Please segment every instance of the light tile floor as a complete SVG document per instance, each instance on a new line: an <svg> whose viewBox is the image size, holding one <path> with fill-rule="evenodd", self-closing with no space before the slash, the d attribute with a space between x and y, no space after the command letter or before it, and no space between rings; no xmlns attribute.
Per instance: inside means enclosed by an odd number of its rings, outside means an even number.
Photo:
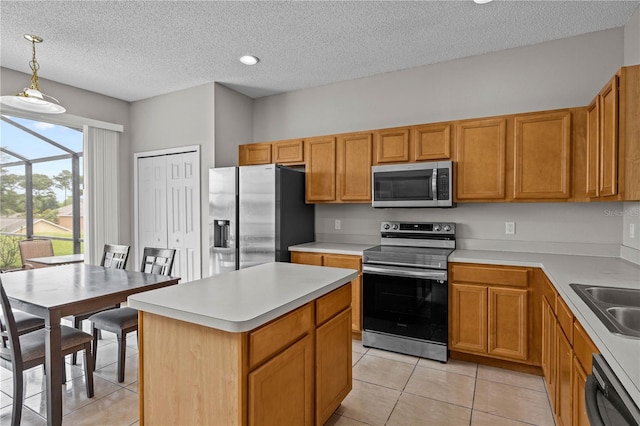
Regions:
<svg viewBox="0 0 640 426"><path fill-rule="evenodd" d="M472 425L555 425L542 377L452 360L445 364L439 362L363 347L360 341L353 340L353 389L326 424L330 426L357 425ZM134 333L128 340L125 383L118 383L116 377L117 347L114 334L104 333L104 338L100 340L95 382L95 397L88 400L85 392L81 356L78 367L67 364L68 382L64 386L63 425L138 425L137 351ZM22 416L22 425L46 425L46 403L44 397L44 380L41 367L29 370L26 374L26 398ZM0 368L0 424L10 423L12 386L11 372Z"/></svg>

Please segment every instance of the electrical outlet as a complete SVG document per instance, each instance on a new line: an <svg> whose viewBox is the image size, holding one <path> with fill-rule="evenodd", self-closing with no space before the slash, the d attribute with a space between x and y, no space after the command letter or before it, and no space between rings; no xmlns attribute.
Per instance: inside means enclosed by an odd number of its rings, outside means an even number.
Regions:
<svg viewBox="0 0 640 426"><path fill-rule="evenodd" d="M335 230L340 230L341 228L341 220L336 219L334 223Z"/></svg>
<svg viewBox="0 0 640 426"><path fill-rule="evenodd" d="M634 225L633 223L629 225L629 238L635 239L635 223Z"/></svg>
<svg viewBox="0 0 640 426"><path fill-rule="evenodd" d="M505 225L505 234L510 235L514 235L515 233L515 222L506 222Z"/></svg>

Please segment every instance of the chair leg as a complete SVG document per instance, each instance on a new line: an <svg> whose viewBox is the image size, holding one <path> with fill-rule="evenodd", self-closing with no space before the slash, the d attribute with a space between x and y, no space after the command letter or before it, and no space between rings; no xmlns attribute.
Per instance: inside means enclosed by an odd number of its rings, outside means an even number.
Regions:
<svg viewBox="0 0 640 426"><path fill-rule="evenodd" d="M117 335L118 347L118 382L123 382L124 380L125 363L126 341L126 335L123 331L119 331Z"/></svg>
<svg viewBox="0 0 640 426"><path fill-rule="evenodd" d="M62 383L63 385L66 384L66 375L65 356L63 356L62 359L62 372L61 370L62 376Z"/></svg>
<svg viewBox="0 0 640 426"><path fill-rule="evenodd" d="M92 325L92 331L93 339L92 343L93 347L92 354L92 361L93 370L95 371L96 366L97 352L97 346L98 344L97 339L99 331L95 326L93 322Z"/></svg>
<svg viewBox="0 0 640 426"><path fill-rule="evenodd" d="M94 387L93 372L95 368L93 362L93 354L91 354L91 343L86 343L84 349L85 376L86 393L88 398L92 398L94 395Z"/></svg>
<svg viewBox="0 0 640 426"><path fill-rule="evenodd" d="M79 329L77 330L82 330L82 321L80 320L76 317L74 317L74 328ZM72 365L76 365L77 363L77 352L74 352L72 355Z"/></svg>
<svg viewBox="0 0 640 426"><path fill-rule="evenodd" d="M24 389L23 386L24 384L23 379L24 372L22 371L16 372L15 371L13 375L13 404L12 409L13 409L11 421L12 426L19 426L21 421L22 408L24 395L23 393Z"/></svg>

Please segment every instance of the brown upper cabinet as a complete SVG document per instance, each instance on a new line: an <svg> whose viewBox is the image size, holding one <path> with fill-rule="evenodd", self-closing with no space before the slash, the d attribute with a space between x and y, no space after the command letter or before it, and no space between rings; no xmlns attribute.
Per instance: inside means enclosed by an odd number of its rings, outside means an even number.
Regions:
<svg viewBox="0 0 640 426"><path fill-rule="evenodd" d="M375 164L396 163L408 162L411 160L410 155L410 132L409 128L403 127L404 128L383 129L375 132Z"/></svg>
<svg viewBox="0 0 640 426"><path fill-rule="evenodd" d="M272 143L272 162L278 164L304 164L304 144L302 139L298 139L294 140L282 141Z"/></svg>
<svg viewBox="0 0 640 426"><path fill-rule="evenodd" d="M299 165L304 164L304 143L302 139L280 141L239 145L239 166L250 165L272 164Z"/></svg>
<svg viewBox="0 0 640 426"><path fill-rule="evenodd" d="M601 90L588 107L588 113L586 155L586 192L588 197L605 200L640 200L640 66L622 67Z"/></svg>
<svg viewBox="0 0 640 426"><path fill-rule="evenodd" d="M305 193L307 203L324 202L336 202L336 137L319 137L305 140L305 149L306 187Z"/></svg>
<svg viewBox="0 0 640 426"><path fill-rule="evenodd" d="M337 181L338 189L339 201L344 202L363 202L370 203L372 194L371 187L372 133L357 133L344 135L338 137L337 152L338 177Z"/></svg>
<svg viewBox="0 0 640 426"><path fill-rule="evenodd" d="M514 199L568 199L571 194L570 187L571 173L571 111L559 111L535 114L519 115L514 118L515 135L514 158Z"/></svg>
<svg viewBox="0 0 640 426"><path fill-rule="evenodd" d="M468 120L455 123L456 146L455 159L457 170L455 177L456 197L457 201L478 200L505 200L507 128L507 118L493 118L481 120Z"/></svg>
<svg viewBox="0 0 640 426"><path fill-rule="evenodd" d="M588 107L587 138L586 160L587 184L586 192L589 197L603 197L616 195L618 191L618 127L619 115L618 88L619 78L616 74L604 87Z"/></svg>
<svg viewBox="0 0 640 426"><path fill-rule="evenodd" d="M352 133L329 137L312 138L305 141L306 189L306 203L371 203L371 175L372 133Z"/></svg>
<svg viewBox="0 0 640 426"><path fill-rule="evenodd" d="M452 159L454 163L454 201L462 202L640 200L640 66L622 67L600 92L588 107L582 107L383 129L294 140L257 143L239 146L239 165L276 163L307 166L307 203L367 203L371 201L371 165Z"/></svg>
<svg viewBox="0 0 640 426"><path fill-rule="evenodd" d="M450 150L451 144L451 123L437 123L428 125L416 126L411 127L412 132L411 137L413 148L413 160L418 161L441 160L452 158Z"/></svg>
<svg viewBox="0 0 640 426"><path fill-rule="evenodd" d="M255 144L247 144L239 146L239 166L248 165L255 165L268 164L272 163L272 143L257 143Z"/></svg>

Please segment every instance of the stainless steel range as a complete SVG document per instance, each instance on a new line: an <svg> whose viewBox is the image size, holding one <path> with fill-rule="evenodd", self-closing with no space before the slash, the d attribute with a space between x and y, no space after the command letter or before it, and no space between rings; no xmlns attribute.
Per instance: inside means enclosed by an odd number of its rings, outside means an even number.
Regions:
<svg viewBox="0 0 640 426"><path fill-rule="evenodd" d="M448 357L448 288L447 271L448 257L455 248L455 223L398 222L381 222L381 245L365 250L363 254L363 346L377 348L446 362Z"/></svg>

